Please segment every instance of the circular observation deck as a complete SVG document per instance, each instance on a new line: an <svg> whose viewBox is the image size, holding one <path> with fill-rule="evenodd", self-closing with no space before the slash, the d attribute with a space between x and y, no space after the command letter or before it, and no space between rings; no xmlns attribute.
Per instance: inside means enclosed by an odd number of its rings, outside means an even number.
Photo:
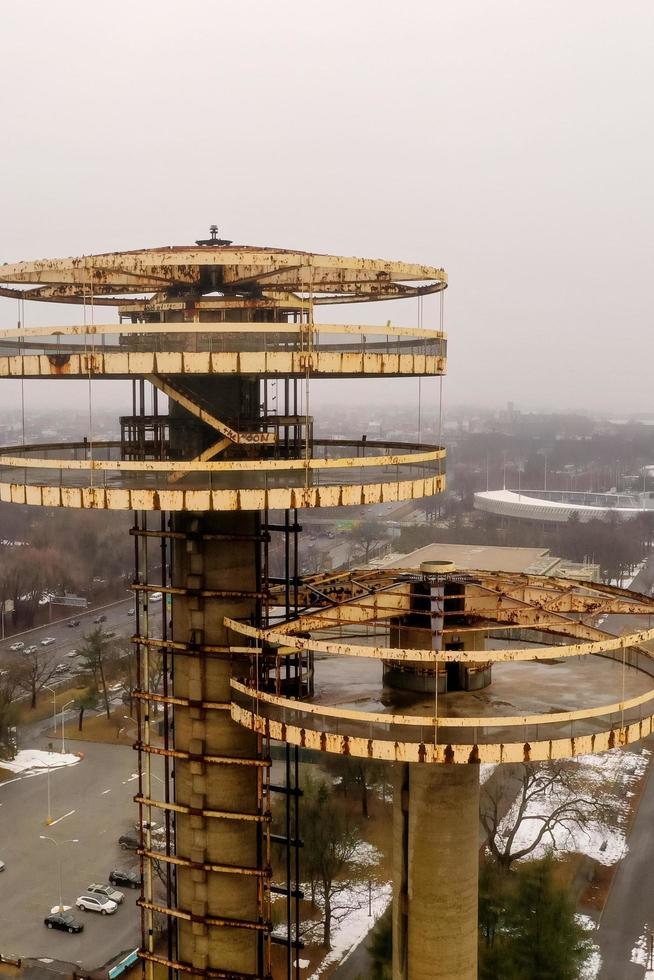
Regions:
<svg viewBox="0 0 654 980"><path fill-rule="evenodd" d="M299 454L291 458L278 455L284 447L251 444L244 450L236 446L217 460L123 459L124 444L115 442L44 444L0 448L0 501L54 507L180 511L229 511L347 506L408 500L442 492L446 480L442 471L445 450L427 445L360 440L314 440L300 447ZM242 458L232 458L237 451Z"/></svg>
<svg viewBox="0 0 654 980"><path fill-rule="evenodd" d="M136 324L31 328L0 331L0 378L91 378L126 379L154 375L238 375L277 378L419 377L438 376L446 373L446 338L444 332L420 328L340 324L217 322L206 321L180 324Z"/></svg>
<svg viewBox="0 0 654 980"><path fill-rule="evenodd" d="M234 620L225 621L234 634L233 653L250 654L251 674L232 681L232 717L242 725L267 736L315 750L391 761L438 763L499 763L546 760L602 751L637 741L654 732L654 655L647 647L654 639L654 602L642 595L606 586L541 577L472 570L462 575L366 570L311 578L301 588L304 613L261 630ZM381 669L390 664L412 671L431 671L445 683L464 674L466 688L428 695L390 686L392 674ZM305 691L305 674L311 673L312 698L291 698L278 682L288 671ZM633 618L634 628L618 637L609 631L613 621L622 630L625 617ZM475 684L477 671L493 678L481 688ZM438 602L442 585L448 590L449 602ZM411 638L412 645L397 645L403 638Z"/></svg>

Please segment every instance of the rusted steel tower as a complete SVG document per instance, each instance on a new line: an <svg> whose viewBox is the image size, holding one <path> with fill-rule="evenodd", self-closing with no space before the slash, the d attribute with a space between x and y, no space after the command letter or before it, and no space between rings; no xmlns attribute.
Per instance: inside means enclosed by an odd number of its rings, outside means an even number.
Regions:
<svg viewBox="0 0 654 980"><path fill-rule="evenodd" d="M157 962L174 974L213 977L265 977L271 972L270 894L280 890L287 900L287 963L297 957L297 855L297 757L288 749L286 786L270 787L268 739L232 719L232 680L266 676L266 686L276 696L305 696L313 690L311 654L263 660L251 644L235 646L226 629L226 619L263 630L298 611L300 588L297 541L299 509L387 503L437 494L444 486L443 449L433 445L314 438L309 391L312 378L436 377L445 371L445 340L440 322L429 328L317 323L313 312L322 305L401 299L442 292L447 282L442 270L419 265L231 245L213 236L195 245L4 265L0 273L0 295L18 299L20 328L1 332L0 378L87 379L90 429L82 442L5 447L0 462L0 500L41 506L133 510L138 674L140 781L138 796L143 830L142 956L149 975ZM120 418L120 440L100 441L93 435L92 385L111 379L127 379L132 385L132 411ZM280 842L287 852L286 882L273 884L270 869L270 792L282 789L286 798L287 829ZM25 329L24 305L27 300L81 305L81 325ZM167 608L160 631L154 629L150 596L163 592ZM163 915L168 923L166 951L155 948L155 923ZM163 658L163 689L151 689L154 652ZM163 852L152 838L151 823L163 816L166 832ZM159 893L153 866L164 868L165 896ZM154 705L162 708L161 739L154 732ZM151 770L154 757L163 759L163 783ZM118 324L103 317L106 306L118 309Z"/></svg>
<svg viewBox="0 0 654 980"><path fill-rule="evenodd" d="M174 976L251 978L270 976L273 939L286 946L289 978L298 948L299 843L297 752L303 748L386 760L395 765L394 834L394 977L398 980L475 980L477 946L478 764L550 759L613 748L651 734L654 696L649 628L616 637L599 627L604 616L650 616L654 602L623 590L534 576L472 571L434 563L418 568L298 575L299 512L306 508L385 504L438 494L445 485L440 446L315 438L308 394L312 378L434 377L446 370L442 310L431 327L404 327L317 323L313 313L322 305L420 297L446 288L443 270L401 263L232 246L213 237L196 247L155 249L1 266L0 296L82 305L82 326L27 328L0 331L0 378L86 379L89 386L114 378L132 382L132 412L120 418L120 438L111 442L94 439L91 411L84 441L5 447L0 453L0 500L41 506L130 510L134 515L140 766L143 962L149 976L157 964ZM276 791L285 801L285 831L276 837L286 856L284 881L271 880L270 795ZM269 778L271 739L286 745L284 786L274 786ZM270 895L284 895L287 926L282 936L271 934ZM155 591L167 598L161 629L155 629L150 605ZM163 686L154 690L150 662L157 650L163 659ZM165 848L159 851L149 827L159 814L165 821ZM166 949L155 947L155 916L168 922ZM163 895L155 885L156 861L165 870ZM104 306L117 307L120 323L105 322ZM162 782L151 769L154 758L162 765ZM153 705L164 715L155 733Z"/></svg>

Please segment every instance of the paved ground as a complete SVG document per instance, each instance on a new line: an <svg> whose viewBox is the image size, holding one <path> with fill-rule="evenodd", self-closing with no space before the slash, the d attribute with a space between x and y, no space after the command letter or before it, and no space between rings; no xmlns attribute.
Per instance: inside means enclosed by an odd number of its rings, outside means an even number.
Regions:
<svg viewBox="0 0 654 980"><path fill-rule="evenodd" d="M86 928L79 936L47 930L43 923L44 916L59 900L57 853L53 844L40 838L41 833L61 842L63 903L71 906L79 894L93 881L104 882L113 867L129 867L135 865L134 856L118 847L117 838L135 826L137 811L133 798L137 786L135 753L126 747L76 741L75 750L85 752L85 758L78 765L51 772L52 816L61 819L50 827L45 826L47 810L47 787L45 774L0 783L0 815L3 831L0 841L0 858L6 862L6 869L0 876L0 902L2 909L2 927L0 931L0 952L36 957L49 957L77 962L88 968L100 966L117 953L138 945L141 919L134 905L137 891L125 891L125 901L114 916L106 917L93 913L74 912ZM62 843L71 838L77 838L80 843Z"/></svg>
<svg viewBox="0 0 654 980"><path fill-rule="evenodd" d="M651 829L654 824L654 780L650 767L645 788L637 815L628 839L629 851L617 870L601 920L600 928L596 936L602 956L602 967L598 980L642 980L645 972L643 967L630 963L632 950L640 936L644 934L646 924L654 925L654 891L652 887L652 836ZM649 739L645 744L654 751L654 743Z"/></svg>

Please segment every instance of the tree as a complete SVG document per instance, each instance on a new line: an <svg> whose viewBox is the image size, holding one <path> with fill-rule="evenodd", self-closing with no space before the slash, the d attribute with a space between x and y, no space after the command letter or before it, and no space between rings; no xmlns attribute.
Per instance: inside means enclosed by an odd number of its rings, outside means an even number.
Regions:
<svg viewBox="0 0 654 980"><path fill-rule="evenodd" d="M84 641L78 652L85 667L92 673L95 689L102 694L107 719L110 719L110 708L108 695L106 674L108 664L113 654L113 646L111 638L107 637L100 625L83 637Z"/></svg>
<svg viewBox="0 0 654 980"><path fill-rule="evenodd" d="M390 907L379 920L372 931L371 940L367 948L371 959L372 975L377 980L392 980L392 911Z"/></svg>
<svg viewBox="0 0 654 980"><path fill-rule="evenodd" d="M339 787L346 798L353 787L359 792L361 805L361 812L364 819L369 819L369 790L384 779L384 764L374 760L350 756L334 756L327 756L326 763L328 770L340 779Z"/></svg>
<svg viewBox="0 0 654 980"><path fill-rule="evenodd" d="M15 672L10 670L5 673L0 679L0 750L4 751L9 748L9 728L16 724L18 709L15 699L15 694L17 686L17 678Z"/></svg>
<svg viewBox="0 0 654 980"><path fill-rule="evenodd" d="M344 808L335 798L332 787L322 780L317 781L308 776L303 785L303 809L304 845L302 853L304 862L304 873L310 879L313 901L316 887L320 889L323 906L323 944L328 950L331 946L331 930L336 898L348 884L337 880L352 859L359 842L359 837Z"/></svg>
<svg viewBox="0 0 654 980"><path fill-rule="evenodd" d="M479 917L481 937L479 969L480 980L569 980L577 980L582 966L588 957L591 947L583 927L576 919L574 903L565 885L557 882L555 861L549 855L539 861L526 861L509 873L501 873L494 865L482 867L480 878L480 913Z"/></svg>
<svg viewBox="0 0 654 980"><path fill-rule="evenodd" d="M96 690L90 689L76 701L76 707L79 711L78 722L78 731L81 732L83 728L83 721L85 710L91 710L97 706L98 694Z"/></svg>
<svg viewBox="0 0 654 980"><path fill-rule="evenodd" d="M555 848L557 830L570 834L586 825L591 816L599 816L605 809L605 803L586 792L583 783L583 772L579 764L562 762L554 766L526 764L514 768L486 785L482 791L480 810L480 819L487 836L487 846L491 856L500 868L509 871L514 862L530 855L544 842ZM529 842L525 843L521 833L527 820L533 828Z"/></svg>
<svg viewBox="0 0 654 980"><path fill-rule="evenodd" d="M30 699L30 709L35 709L38 695L46 684L56 675L56 665L44 650L38 647L31 652L23 651L20 661L16 662L12 670L17 687L29 695Z"/></svg>

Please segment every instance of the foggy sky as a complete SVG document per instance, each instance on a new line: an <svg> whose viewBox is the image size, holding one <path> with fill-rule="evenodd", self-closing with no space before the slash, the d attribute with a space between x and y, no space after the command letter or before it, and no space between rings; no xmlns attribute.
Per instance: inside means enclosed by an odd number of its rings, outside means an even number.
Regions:
<svg viewBox="0 0 654 980"><path fill-rule="evenodd" d="M652 317L650 301L654 234L652 101L654 89L654 8L650 2L479 0L446 3L433 0L274 0L187 0L25 1L3 4L0 43L1 172L4 193L0 229L0 262L191 242L217 221L222 235L237 242L417 261L446 267L451 282L444 302L451 350L446 402L500 405L510 399L522 408L583 409L613 413L652 412ZM80 321L81 311L29 303L26 325ZM366 311L367 322L416 323L416 301ZM373 402L388 397L388 383L340 383L339 397ZM76 395L52 382L28 385L33 404L68 404ZM1 326L15 326L16 303L0 299ZM15 404L15 386L0 385L0 405ZM416 382L393 389L411 400ZM112 398L108 385L97 404Z"/></svg>

